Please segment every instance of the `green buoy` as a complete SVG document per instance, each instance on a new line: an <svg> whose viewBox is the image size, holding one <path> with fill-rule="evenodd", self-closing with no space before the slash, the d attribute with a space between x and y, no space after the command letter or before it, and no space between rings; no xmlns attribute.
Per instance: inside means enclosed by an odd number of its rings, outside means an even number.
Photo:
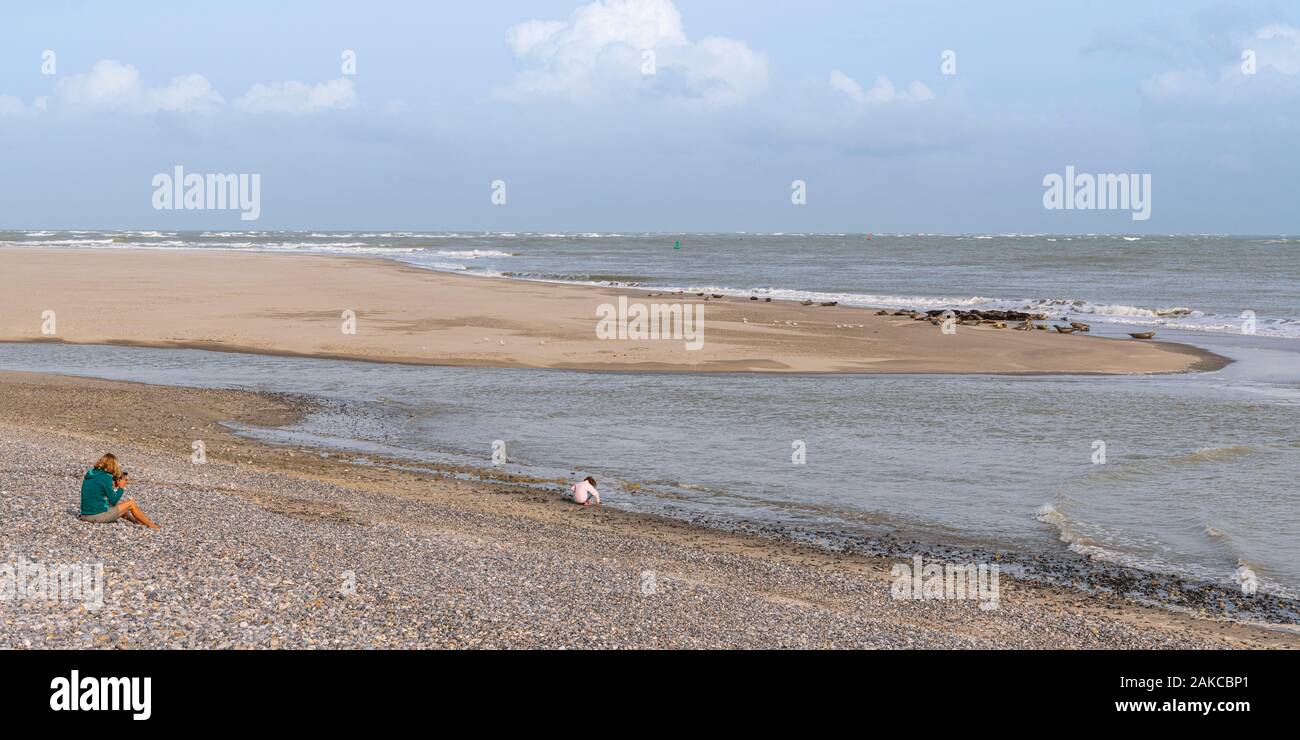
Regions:
<svg viewBox="0 0 1300 740"><path fill-rule="evenodd" d="M681 248L681 244L680 240L676 240L675 242L674 249L676 250L680 250Z"/></svg>

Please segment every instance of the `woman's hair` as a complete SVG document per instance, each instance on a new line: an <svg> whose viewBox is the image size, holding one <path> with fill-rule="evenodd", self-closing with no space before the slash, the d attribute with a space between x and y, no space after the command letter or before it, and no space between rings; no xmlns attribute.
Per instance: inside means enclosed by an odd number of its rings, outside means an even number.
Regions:
<svg viewBox="0 0 1300 740"><path fill-rule="evenodd" d="M597 483L596 481L593 477L589 476L585 478L585 481L594 487L598 484Z"/></svg>
<svg viewBox="0 0 1300 740"><path fill-rule="evenodd" d="M121 477L122 469L116 457L111 453L107 453L100 458L94 466L95 469L102 470L109 473L116 479Z"/></svg>

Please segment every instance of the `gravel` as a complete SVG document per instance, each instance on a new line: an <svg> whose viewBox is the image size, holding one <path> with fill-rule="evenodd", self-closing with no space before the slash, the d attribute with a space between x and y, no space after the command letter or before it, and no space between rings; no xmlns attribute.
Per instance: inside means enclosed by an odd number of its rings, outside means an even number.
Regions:
<svg viewBox="0 0 1300 740"><path fill-rule="evenodd" d="M1224 647L1207 629L1194 632L1071 606L1068 600L1044 598L1042 590L1002 579L999 609L984 611L973 601L891 600L888 579L861 569L803 562L705 547L690 541L471 510L222 463L196 465L123 443L112 448L133 474L129 493L163 528L154 532L125 522L105 526L76 519L80 478L103 450L96 441L81 436L9 427L0 432L0 568L28 561L57 569L58 564L103 563L104 604L11 597L0 602L0 648L837 648L1176 648Z"/></svg>

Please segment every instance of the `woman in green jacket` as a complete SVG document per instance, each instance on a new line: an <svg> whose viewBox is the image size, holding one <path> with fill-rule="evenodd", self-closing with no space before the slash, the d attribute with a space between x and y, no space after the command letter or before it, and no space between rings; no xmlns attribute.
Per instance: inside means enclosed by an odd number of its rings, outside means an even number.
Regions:
<svg viewBox="0 0 1300 740"><path fill-rule="evenodd" d="M128 481L127 476L114 455L110 453L102 456L93 468L87 472L82 482L80 519L87 522L106 523L113 522L120 518L155 529L160 527L147 517L133 500L123 498L124 490Z"/></svg>

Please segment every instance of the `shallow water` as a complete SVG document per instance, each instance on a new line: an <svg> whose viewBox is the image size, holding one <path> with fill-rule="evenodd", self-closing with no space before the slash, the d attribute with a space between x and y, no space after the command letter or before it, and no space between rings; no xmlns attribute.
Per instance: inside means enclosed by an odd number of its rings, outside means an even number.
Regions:
<svg viewBox="0 0 1300 740"><path fill-rule="evenodd" d="M495 439L504 442L511 470L547 477L592 473L613 505L632 510L718 516L868 535L888 533L1051 554L1065 548L1144 568L1230 583L1240 564L1254 570L1264 591L1294 597L1300 593L1300 427L1300 356L1287 340L1185 333L1240 361L1216 373L1147 377L836 376L625 374L533 370L424 367L177 350L0 343L0 367L181 385L231 387L310 394L343 403L287 430L251 430L265 440L387 452L423 460L489 465ZM799 465L791 456L802 441L807 460ZM1105 463L1095 462L1098 441L1105 443Z"/></svg>

